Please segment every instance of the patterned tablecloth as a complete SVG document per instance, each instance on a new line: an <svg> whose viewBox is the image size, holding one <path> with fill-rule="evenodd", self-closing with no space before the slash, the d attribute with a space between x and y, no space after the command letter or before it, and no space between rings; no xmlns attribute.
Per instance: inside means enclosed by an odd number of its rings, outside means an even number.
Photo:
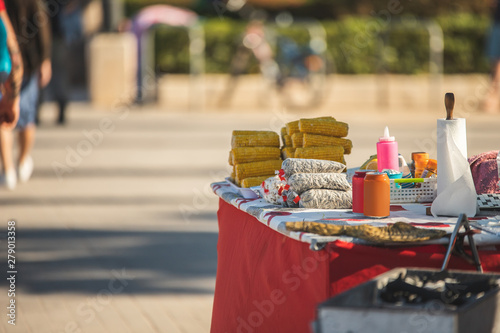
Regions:
<svg viewBox="0 0 500 333"><path fill-rule="evenodd" d="M442 217L436 218L425 214L426 208L431 204L411 204L391 205L391 212L390 217L381 219L370 219L361 214L354 213L349 209L332 210L289 208L273 205L260 198L254 199L245 199L232 187L225 181L211 183L212 191L226 202L251 215L267 226L289 237L299 241L311 244L311 249L318 250L326 243L337 240L362 244L370 244L364 240L343 236L321 236L309 233L288 231L285 227L285 222L309 221L342 225L370 224L376 226L383 226L400 221L409 223L416 227L429 227L443 229L451 233L456 225L457 218ZM481 217L469 218L472 225L476 225L482 227L482 232L474 236L477 246L485 247L491 245L500 244L500 215L493 217ZM417 244L448 244L448 238L442 238L437 240L422 242Z"/></svg>

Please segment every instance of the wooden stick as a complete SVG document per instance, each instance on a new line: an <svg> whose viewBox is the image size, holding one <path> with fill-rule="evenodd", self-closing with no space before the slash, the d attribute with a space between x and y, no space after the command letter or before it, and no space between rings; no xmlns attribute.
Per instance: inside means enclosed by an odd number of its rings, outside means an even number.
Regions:
<svg viewBox="0 0 500 333"><path fill-rule="evenodd" d="M445 106L447 114L446 120L452 120L453 118L453 111L455 103L455 98L453 93L446 93L445 96Z"/></svg>

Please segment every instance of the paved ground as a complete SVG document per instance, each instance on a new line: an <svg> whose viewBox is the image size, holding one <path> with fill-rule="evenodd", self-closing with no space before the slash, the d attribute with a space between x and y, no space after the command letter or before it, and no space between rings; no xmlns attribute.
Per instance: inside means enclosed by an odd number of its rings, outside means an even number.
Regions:
<svg viewBox="0 0 500 333"><path fill-rule="evenodd" d="M17 315L15 328L7 324L8 286L5 278L0 279L0 332L205 332L209 331L216 270L217 199L209 190L209 183L227 176L227 155L232 129L278 129L284 122L307 116L332 115L350 124L350 137L354 143L353 154L347 158L348 166L360 165L375 149L375 143L387 124L396 137L403 153L407 156L413 151L426 150L435 155L434 133L436 116L433 112L411 113L404 108L383 112L367 106L326 111L294 113L275 108L240 112L236 110L212 113L168 112L145 108L104 113L94 110L87 104L72 104L69 115L69 124L64 127L53 126L53 105L45 105L42 121L33 155L36 167L32 180L11 192L0 188L0 200L1 276L7 275L5 234L8 220L15 219L17 229L16 266L17 270L16 295ZM472 112L467 115L469 140L469 155L500 147L499 116L490 116Z"/></svg>

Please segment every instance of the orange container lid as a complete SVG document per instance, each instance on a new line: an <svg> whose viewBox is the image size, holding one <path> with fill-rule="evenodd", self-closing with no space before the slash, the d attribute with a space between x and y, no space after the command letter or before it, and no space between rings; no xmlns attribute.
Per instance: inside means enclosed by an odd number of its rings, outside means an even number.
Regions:
<svg viewBox="0 0 500 333"><path fill-rule="evenodd" d="M384 172L368 172L365 177L365 180L385 180L389 181L389 179L388 175Z"/></svg>
<svg viewBox="0 0 500 333"><path fill-rule="evenodd" d="M429 154L424 152L416 152L412 153L412 160L415 161L420 161L429 160Z"/></svg>

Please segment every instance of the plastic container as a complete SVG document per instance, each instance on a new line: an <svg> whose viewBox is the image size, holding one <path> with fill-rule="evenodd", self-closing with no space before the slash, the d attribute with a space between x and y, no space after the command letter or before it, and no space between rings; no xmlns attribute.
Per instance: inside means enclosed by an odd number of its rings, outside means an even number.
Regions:
<svg viewBox="0 0 500 333"><path fill-rule="evenodd" d="M426 167L422 174L421 178L429 178L436 174L437 170L437 160L433 159L429 159Z"/></svg>
<svg viewBox="0 0 500 333"><path fill-rule="evenodd" d="M374 172L370 172L366 174L364 182L364 197L363 214L368 217L379 218L389 217L390 213L390 181L388 176L386 173Z"/></svg>
<svg viewBox="0 0 500 333"><path fill-rule="evenodd" d="M383 172L387 174L390 180L393 179L398 179L402 178L403 174L402 172L398 172L395 170L383 170ZM400 184L396 184L396 187L399 188L400 186Z"/></svg>
<svg viewBox="0 0 500 333"><path fill-rule="evenodd" d="M404 157L400 154L398 154L398 162L399 168L398 170L405 176L409 174L411 174L410 170Z"/></svg>
<svg viewBox="0 0 500 333"><path fill-rule="evenodd" d="M429 203L433 202L437 195L437 178L425 178L423 183L416 183L421 186L412 188L397 188L395 183L391 180L390 198L391 204L414 203ZM412 182L407 184L413 184ZM399 184L404 185L405 183Z"/></svg>
<svg viewBox="0 0 500 333"><path fill-rule="evenodd" d="M413 174L410 167L407 163L404 157L400 154L399 155L399 170L402 174L401 178L413 178ZM404 183L400 184L397 184L398 187L409 188L414 187L414 183ZM411 161L410 164L412 164Z"/></svg>
<svg viewBox="0 0 500 333"><path fill-rule="evenodd" d="M384 130L384 136L379 138L379 142L377 142L377 168L379 172L385 169L399 170L398 145L394 137L390 136L388 127L386 126Z"/></svg>
<svg viewBox="0 0 500 333"><path fill-rule="evenodd" d="M364 209L363 207L364 203L364 181L365 177L368 172L374 172L370 170L360 170L356 171L352 179L352 193L353 197L352 208L353 213L363 213Z"/></svg>
<svg viewBox="0 0 500 333"><path fill-rule="evenodd" d="M422 178L422 174L426 167L429 160L429 156L428 153L422 152L415 152L417 153L412 153L412 159L414 163L415 169L414 178Z"/></svg>

